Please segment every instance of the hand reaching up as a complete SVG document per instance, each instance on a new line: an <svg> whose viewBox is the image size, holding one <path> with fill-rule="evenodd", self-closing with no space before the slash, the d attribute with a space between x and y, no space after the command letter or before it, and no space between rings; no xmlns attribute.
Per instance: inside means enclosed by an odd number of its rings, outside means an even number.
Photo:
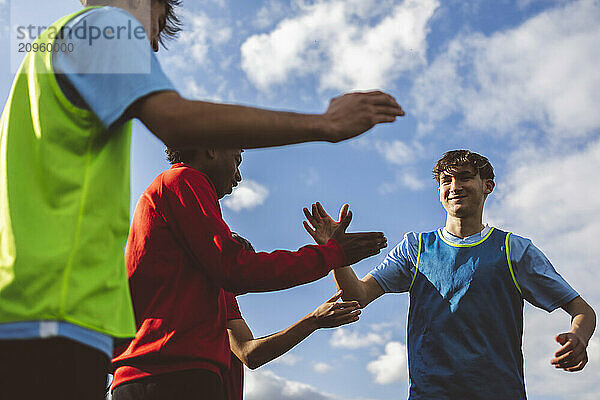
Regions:
<svg viewBox="0 0 600 400"><path fill-rule="evenodd" d="M387 246L387 240L382 232L372 232L350 233L345 232L351 222L352 216L352 212L348 210L349 206L346 204L342 206L339 216L339 220L335 221L329 216L320 203L312 204L312 212L305 207L303 211L308 221L303 221L303 225L307 231L313 238L317 244L326 244L330 239L334 239L340 244L344 251L348 265L353 264L365 258L378 254L381 250Z"/></svg>

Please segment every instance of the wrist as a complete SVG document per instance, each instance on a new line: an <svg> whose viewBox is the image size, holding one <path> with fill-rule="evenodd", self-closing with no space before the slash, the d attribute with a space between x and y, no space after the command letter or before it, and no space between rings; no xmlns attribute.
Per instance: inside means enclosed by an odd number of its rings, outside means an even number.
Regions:
<svg viewBox="0 0 600 400"><path fill-rule="evenodd" d="M310 130L315 136L315 140L320 141L335 142L337 141L333 132L331 121L327 118L325 114L321 114L319 115L311 115L310 126Z"/></svg>
<svg viewBox="0 0 600 400"><path fill-rule="evenodd" d="M589 339L587 341L585 335L583 335L580 333L579 333L577 329L571 329L569 332L569 333L574 334L585 347L589 346L588 345Z"/></svg>
<svg viewBox="0 0 600 400"><path fill-rule="evenodd" d="M320 328L318 321L318 319L314 311L305 316L305 320L308 328L310 332L314 332Z"/></svg>

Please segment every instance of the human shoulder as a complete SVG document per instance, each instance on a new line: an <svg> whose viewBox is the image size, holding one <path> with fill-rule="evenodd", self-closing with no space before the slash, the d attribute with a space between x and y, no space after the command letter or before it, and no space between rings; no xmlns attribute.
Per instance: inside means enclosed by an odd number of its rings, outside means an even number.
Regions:
<svg viewBox="0 0 600 400"><path fill-rule="evenodd" d="M123 26L134 29L138 27L143 27L139 21L131 14L122 8L116 7L106 6L104 7L94 8L71 20L68 24L79 25L85 21L89 28L91 22L97 27L102 26L102 27L111 26L116 28L119 26Z"/></svg>
<svg viewBox="0 0 600 400"><path fill-rule="evenodd" d="M179 187L183 184L191 184L195 188L209 189L214 191L214 188L207 175L183 163L178 163L173 165L170 169L164 171L159 175L161 184L168 188L174 188Z"/></svg>

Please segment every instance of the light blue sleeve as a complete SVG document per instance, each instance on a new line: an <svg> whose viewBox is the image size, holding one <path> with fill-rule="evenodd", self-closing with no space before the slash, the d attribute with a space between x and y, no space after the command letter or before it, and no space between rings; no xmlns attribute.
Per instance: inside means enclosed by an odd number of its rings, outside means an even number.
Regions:
<svg viewBox="0 0 600 400"><path fill-rule="evenodd" d="M87 108L94 112L107 128L119 120L127 109L137 100L153 92L176 89L164 73L153 51L143 28L137 19L122 9L111 7L104 7L89 11L69 22L63 30L63 35L57 37L55 44L69 46L73 51L59 51L54 54L53 63L55 73L63 78L61 87L69 99L77 106L77 98L81 99ZM69 93L69 88L65 89L64 80L69 84L77 96Z"/></svg>
<svg viewBox="0 0 600 400"><path fill-rule="evenodd" d="M522 291L523 298L533 305L550 312L575 298L578 294L562 277L556 270L544 254L529 240L513 234L509 236L509 248L511 261L517 282Z"/></svg>
<svg viewBox="0 0 600 400"><path fill-rule="evenodd" d="M369 272L369 273L378 283L385 292L394 292L398 293L408 291L415 273L418 254L418 233L412 232L408 232L398 245L391 250L381 264Z"/></svg>

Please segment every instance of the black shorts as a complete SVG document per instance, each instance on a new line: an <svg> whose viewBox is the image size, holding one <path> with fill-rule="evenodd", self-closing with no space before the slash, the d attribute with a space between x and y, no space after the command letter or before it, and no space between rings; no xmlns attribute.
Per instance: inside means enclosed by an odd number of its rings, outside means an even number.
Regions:
<svg viewBox="0 0 600 400"><path fill-rule="evenodd" d="M105 400L109 359L105 353L93 348L72 340L60 337L54 337L45 339L0 340L0 378L2 382L2 398L11 399L77 400L83 399L96 400Z"/></svg>
<svg viewBox="0 0 600 400"><path fill-rule="evenodd" d="M180 371L147 377L124 383L116 387L112 393L113 400L226 400L225 391L220 376L211 371L202 369L194 369L190 370Z"/></svg>

